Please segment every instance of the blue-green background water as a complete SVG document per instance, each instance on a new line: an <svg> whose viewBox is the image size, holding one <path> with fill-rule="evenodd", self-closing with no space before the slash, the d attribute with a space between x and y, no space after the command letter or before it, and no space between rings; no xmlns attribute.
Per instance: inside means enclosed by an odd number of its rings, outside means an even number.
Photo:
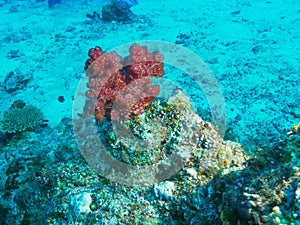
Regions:
<svg viewBox="0 0 300 225"><path fill-rule="evenodd" d="M294 139L289 136L286 142L294 147L279 144L282 153L270 154L280 140L286 140L287 135L300 120L300 33L300 1L293 0L241 1L207 1L192 0L180 1L170 0L152 1L140 0L136 6L131 7L132 20L121 22L115 21L105 22L100 18L89 18L95 11L102 17L102 7L111 1L84 0L66 0L50 9L46 1L9 1L0 0L0 118L4 119L5 111L9 109L14 101L21 100L40 109L44 116L44 125L27 131L7 134L2 127L0 156L1 180L0 224L212 224L212 220L217 224L299 224L299 201L296 197L300 189L297 163L299 148L299 137L296 130ZM123 45L147 40L165 41L186 48L199 56L211 70L223 93L226 110L226 139L238 142L245 148L245 153L252 157L263 148L270 150L265 158L255 166L261 170L256 177L249 177L249 182L261 182L261 186L252 184L252 194L264 190L269 194L261 195L264 202L269 196L284 196L260 208L259 198L229 195L212 199L208 189L204 191L194 183L191 190L186 188L188 178L181 176L183 186L176 186L177 197L163 197L153 194L155 189L137 188L133 190L105 181L86 164L74 140L71 121L74 97L79 83L85 75L84 66L89 48L101 46L106 52ZM196 113L206 121L211 121L211 110L205 95L188 73L180 70L174 65L166 65L164 78L176 83L190 98ZM255 202L256 206L247 212L248 217L225 203L218 207L216 202L204 213L200 205L207 201L211 202L228 198L234 199L243 207L246 200ZM280 168L276 179L286 179L287 185L269 182L265 175L271 176L276 168ZM189 199L199 199L203 195L210 199L197 202ZM199 193L185 201L183 197L195 192ZM278 185L277 193L272 193L271 185ZM236 216L244 219L228 220L225 214L229 217ZM266 168L260 164L274 164L274 168ZM229 183L219 188L234 189ZM153 217L146 219L145 215L153 212ZM275 206L279 206L282 212L277 214ZM131 213L136 210L136 217ZM79 207L81 200L84 206Z"/></svg>

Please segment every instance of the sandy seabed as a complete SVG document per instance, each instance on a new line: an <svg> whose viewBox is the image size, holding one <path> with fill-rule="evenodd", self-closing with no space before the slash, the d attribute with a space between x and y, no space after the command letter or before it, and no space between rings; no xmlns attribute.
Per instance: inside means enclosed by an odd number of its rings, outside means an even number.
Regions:
<svg viewBox="0 0 300 225"><path fill-rule="evenodd" d="M94 21L86 17L86 13L101 12L101 7L110 1L79 1L63 0L63 4L49 9L46 2L13 0L15 1L0 2L0 66L0 118L15 100L19 99L41 108L50 126L57 124L63 117L72 117L72 104L78 83L84 75L84 66L88 50L97 45L107 51L124 44L146 40L161 40L178 44L191 50L204 60L215 75L223 92L226 105L227 125L244 145L250 148L254 145L268 144L299 122L300 118L300 32L300 0L236 1L201 1L197 0L177 1L171 0L149 1L143 0L131 10L138 16L135 22L125 24ZM187 89L197 111L204 119L210 112L205 99L191 81L186 78L186 74L168 67L165 76L177 82L183 89ZM24 88L9 93L5 90L4 79L11 71L26 76L33 76ZM65 102L58 101L58 96L64 96Z"/></svg>

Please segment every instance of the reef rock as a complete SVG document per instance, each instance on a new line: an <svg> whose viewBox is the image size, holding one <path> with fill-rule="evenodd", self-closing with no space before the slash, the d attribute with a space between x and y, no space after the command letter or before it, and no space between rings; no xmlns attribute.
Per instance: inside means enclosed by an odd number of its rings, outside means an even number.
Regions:
<svg viewBox="0 0 300 225"><path fill-rule="evenodd" d="M17 70L16 71L12 71L7 74L4 80L4 85L5 89L9 94L18 90L22 90L33 76L31 72L24 74L21 73L21 71Z"/></svg>

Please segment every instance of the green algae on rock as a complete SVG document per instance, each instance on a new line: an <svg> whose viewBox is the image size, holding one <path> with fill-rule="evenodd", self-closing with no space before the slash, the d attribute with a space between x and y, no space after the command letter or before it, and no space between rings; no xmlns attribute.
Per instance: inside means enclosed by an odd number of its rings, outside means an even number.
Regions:
<svg viewBox="0 0 300 225"><path fill-rule="evenodd" d="M107 120L99 124L99 135L107 150L113 157L127 164L134 166L156 165L162 161L167 159L171 156L177 155L180 163L180 168L176 168L170 176L175 177L180 180L189 177L189 185L194 186L201 185L213 179L214 175L221 173L224 175L236 170L244 168L243 164L249 157L245 154L241 145L235 142L223 140L216 129L211 123L205 122L193 111L190 100L181 92L177 90L168 100L157 99L150 105L146 108L144 113L137 116L132 117L120 125L115 122L111 122ZM167 173L166 168L172 169L172 162L168 161L159 167L160 171L156 171L156 177L163 173ZM175 175L178 171L180 173Z"/></svg>

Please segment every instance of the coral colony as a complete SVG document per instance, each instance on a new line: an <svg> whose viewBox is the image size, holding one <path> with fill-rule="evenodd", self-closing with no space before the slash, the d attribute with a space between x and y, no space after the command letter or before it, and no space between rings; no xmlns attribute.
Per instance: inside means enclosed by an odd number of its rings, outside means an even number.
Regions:
<svg viewBox="0 0 300 225"><path fill-rule="evenodd" d="M142 185L141 173L137 175L138 182L133 183L131 178L129 185L117 184L98 173L82 159L78 149L83 147L89 150L88 155L98 163L105 159L99 150L97 143L90 134L90 127L95 127L95 123L86 123L77 129L69 118L65 118L54 128L43 126L44 116L39 109L20 100L15 101L0 120L0 167L1 173L0 224L141 224L148 225L152 224L249 225L298 225L300 217L300 171L299 166L300 150L300 122L296 125L276 143L254 151L255 157L249 156L240 143L223 139L211 123L203 121L193 110L190 100L182 91L178 90L167 100L155 99L160 91L159 87L151 85L152 77L161 77L164 73L163 56L158 52L149 52L147 47L134 44L129 49L131 55L122 58L115 52L103 52L99 46L89 50L89 58L86 62L85 70L89 80L87 84L89 89L86 93L88 99L85 106L85 115L95 116L97 122L97 135L108 153L116 159L135 168L147 167L160 164L158 178L173 170L167 170L170 156L176 156L174 162L185 159L181 169L166 180L155 182L152 186ZM145 141L147 147L129 136L117 136L113 124L105 118L113 120L127 119L123 124L131 129L133 136ZM75 129L77 136L84 138L82 143L75 142L74 135ZM115 173L117 168L108 166L104 170ZM16 86L8 86L7 91L15 90ZM61 96L57 99L62 103L65 97ZM9 74L7 80L12 79L14 74ZM184 157L190 152L190 158ZM126 169L123 174L129 174Z"/></svg>
<svg viewBox="0 0 300 225"><path fill-rule="evenodd" d="M164 75L163 65L163 55L156 51L151 54L146 46L139 46L138 44L134 44L129 48L130 55L122 59L116 52L104 53L100 47L97 47L90 49L88 54L90 58L86 62L85 70L89 80L87 86L90 90L86 91L86 96L90 99L86 102L85 109L85 115L94 114L97 120L100 121L110 112L110 118L114 120L121 119L127 119L132 115L140 115L144 110L156 97L159 93L159 85L151 86L151 77L160 77ZM113 104L117 106L112 108Z"/></svg>

